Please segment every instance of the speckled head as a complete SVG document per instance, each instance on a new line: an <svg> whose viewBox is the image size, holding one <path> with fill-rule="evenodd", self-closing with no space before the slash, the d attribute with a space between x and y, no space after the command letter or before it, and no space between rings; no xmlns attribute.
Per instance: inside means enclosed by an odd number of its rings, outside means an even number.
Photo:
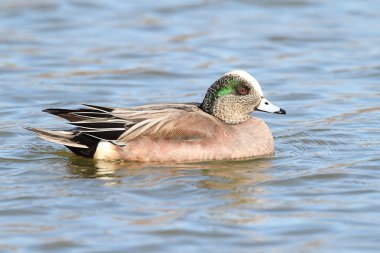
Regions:
<svg viewBox="0 0 380 253"><path fill-rule="evenodd" d="M270 112L281 114L286 114L285 110L273 105L265 98L258 82L255 78L245 71L239 70L234 70L223 75L209 88L201 105L201 109L206 112L213 115L228 124L237 124L246 121L252 116L248 115L255 110Z"/></svg>

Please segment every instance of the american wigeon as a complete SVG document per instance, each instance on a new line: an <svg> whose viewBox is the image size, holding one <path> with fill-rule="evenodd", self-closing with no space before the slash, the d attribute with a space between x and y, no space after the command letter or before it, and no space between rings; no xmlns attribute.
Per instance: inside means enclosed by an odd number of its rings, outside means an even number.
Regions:
<svg viewBox="0 0 380 253"><path fill-rule="evenodd" d="M286 115L286 111L272 104L265 98L258 81L245 71L235 70L223 75L213 84L209 88L202 103L179 103L146 105L127 108L116 108L88 105L84 104L85 108L75 110L61 109L48 109L44 111L68 120L76 128L66 131L45 130L34 128L27 128L43 139L64 145L77 155L96 159L136 161L179 161L216 160L233 159L269 155L274 152L274 141L270 130L263 120L250 116L253 111L262 111Z"/></svg>

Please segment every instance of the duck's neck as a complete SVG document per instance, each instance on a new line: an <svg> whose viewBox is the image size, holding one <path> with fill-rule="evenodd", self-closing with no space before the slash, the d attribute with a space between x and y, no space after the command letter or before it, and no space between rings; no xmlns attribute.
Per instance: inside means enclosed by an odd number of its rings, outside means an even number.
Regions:
<svg viewBox="0 0 380 253"><path fill-rule="evenodd" d="M203 101L200 105L200 109L205 112L211 114L212 114L212 110L215 99L215 91L212 86L208 89L208 90L205 96Z"/></svg>
<svg viewBox="0 0 380 253"><path fill-rule="evenodd" d="M205 99L199 106L200 109L205 112L214 116L220 120L227 124L238 124L243 122L251 118L252 117L248 114L242 113L237 113L241 111L239 110L235 110L237 109L225 104L220 101L216 100L211 103L205 98Z"/></svg>
<svg viewBox="0 0 380 253"><path fill-rule="evenodd" d="M209 88L205 96L203 102L199 105L200 109L209 114L214 116L222 121L227 124L238 124L244 122L252 117L246 112L246 108L244 108L244 104L237 98L229 96L224 96L216 99L216 93L217 89L220 89L219 79L216 83Z"/></svg>
<svg viewBox="0 0 380 253"><path fill-rule="evenodd" d="M251 118L250 114L244 113L243 114L244 108L239 108L243 106L239 104L235 104L235 106L231 106L230 104L227 104L219 100L216 100L213 107L212 106L212 110L211 114L224 122L228 124L238 124L243 122Z"/></svg>

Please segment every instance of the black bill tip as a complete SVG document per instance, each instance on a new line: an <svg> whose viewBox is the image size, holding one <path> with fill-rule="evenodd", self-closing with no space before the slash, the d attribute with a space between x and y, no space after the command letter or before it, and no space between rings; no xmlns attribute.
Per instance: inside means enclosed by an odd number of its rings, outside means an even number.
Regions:
<svg viewBox="0 0 380 253"><path fill-rule="evenodd" d="M280 108L280 110L275 112L277 114L284 114L285 116L286 112L284 109Z"/></svg>

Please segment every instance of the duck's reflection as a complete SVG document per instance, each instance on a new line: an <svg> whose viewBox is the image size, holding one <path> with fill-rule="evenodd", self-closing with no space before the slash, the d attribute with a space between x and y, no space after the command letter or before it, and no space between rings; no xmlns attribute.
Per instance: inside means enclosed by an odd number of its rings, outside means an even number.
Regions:
<svg viewBox="0 0 380 253"><path fill-rule="evenodd" d="M270 176L266 172L271 165L271 158L264 158L249 160L221 161L186 163L145 163L114 161L112 162L108 161L85 159L75 156L68 156L69 160L68 167L71 174L77 177L88 178L94 178L106 180L116 180L133 176L138 176L140 177L149 176L150 181L159 181L163 179L167 179L173 177L185 177L198 178L198 185L203 188L214 190L230 190L235 189L242 193L248 189L244 186L255 187L260 183L270 180ZM253 189L256 191L259 189Z"/></svg>
<svg viewBox="0 0 380 253"><path fill-rule="evenodd" d="M144 212L154 212L151 222L174 211L178 215L189 213L189 203L200 201L197 205L213 219L222 220L228 223L239 223L256 222L263 219L262 215L255 214L251 211L260 208L266 201L265 193L267 193L265 182L272 180L267 170L272 166L272 158L263 158L251 160L188 163L182 164L146 163L124 162L117 161L110 162L85 159L75 156L69 156L68 168L72 176L83 178L93 178L104 180L106 186L122 186L127 192L130 188L140 200L153 197L155 202L164 204L152 207L144 206ZM199 212L198 208L190 212Z"/></svg>

